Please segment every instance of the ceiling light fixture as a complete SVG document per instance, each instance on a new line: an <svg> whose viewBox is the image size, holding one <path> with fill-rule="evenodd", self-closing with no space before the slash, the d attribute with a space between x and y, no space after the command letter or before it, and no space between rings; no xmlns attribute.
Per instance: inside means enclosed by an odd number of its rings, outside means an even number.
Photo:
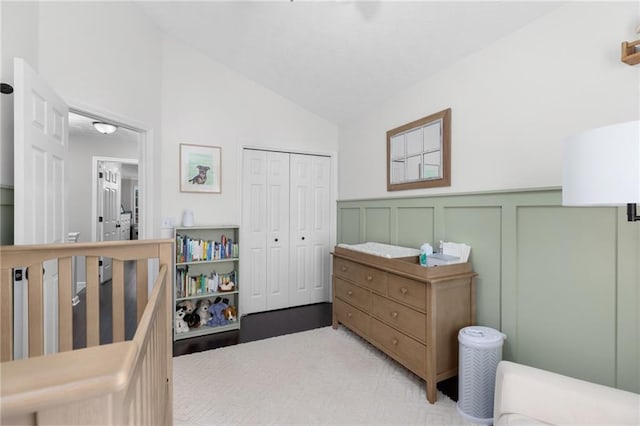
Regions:
<svg viewBox="0 0 640 426"><path fill-rule="evenodd" d="M101 122L93 122L92 124L97 131L103 134L111 134L115 132L118 128L117 126L112 124Z"/></svg>

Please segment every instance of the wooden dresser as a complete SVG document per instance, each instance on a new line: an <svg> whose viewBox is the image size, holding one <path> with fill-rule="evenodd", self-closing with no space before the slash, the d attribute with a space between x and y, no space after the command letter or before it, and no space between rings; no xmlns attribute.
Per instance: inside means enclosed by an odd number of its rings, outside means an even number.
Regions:
<svg viewBox="0 0 640 426"><path fill-rule="evenodd" d="M458 374L458 330L475 323L475 276L470 263L457 264L425 268L419 265L417 257L391 259L336 246L333 255L333 326L335 330L340 322L426 381L427 400L434 404L437 397L436 383Z"/></svg>

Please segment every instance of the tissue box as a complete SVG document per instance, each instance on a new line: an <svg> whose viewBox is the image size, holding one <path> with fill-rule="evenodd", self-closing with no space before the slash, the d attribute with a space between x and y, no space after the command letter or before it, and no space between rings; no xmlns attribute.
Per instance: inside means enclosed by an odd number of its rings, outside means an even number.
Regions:
<svg viewBox="0 0 640 426"><path fill-rule="evenodd" d="M455 256L447 255L439 253L435 253L427 256L427 267L442 265L446 265L460 263L460 258Z"/></svg>

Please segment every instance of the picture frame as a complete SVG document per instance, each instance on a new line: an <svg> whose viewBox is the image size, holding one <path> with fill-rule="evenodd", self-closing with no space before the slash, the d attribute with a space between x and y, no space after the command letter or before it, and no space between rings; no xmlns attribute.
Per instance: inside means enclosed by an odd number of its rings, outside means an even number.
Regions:
<svg viewBox="0 0 640 426"><path fill-rule="evenodd" d="M451 107L438 112L387 131L387 191L392 191L425 188L444 187L451 185Z"/></svg>
<svg viewBox="0 0 640 426"><path fill-rule="evenodd" d="M180 168L179 172L180 180L180 192L206 193L221 193L221 147L214 146L187 144L180 144L180 153L179 160Z"/></svg>

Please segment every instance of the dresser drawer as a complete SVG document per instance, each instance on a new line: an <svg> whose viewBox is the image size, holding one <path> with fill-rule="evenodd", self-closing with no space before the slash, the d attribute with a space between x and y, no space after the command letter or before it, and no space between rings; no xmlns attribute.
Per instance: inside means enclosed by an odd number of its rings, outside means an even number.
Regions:
<svg viewBox="0 0 640 426"><path fill-rule="evenodd" d="M333 309L337 320L364 337L369 336L370 323L370 319L369 315L350 305L340 300L334 298L333 305Z"/></svg>
<svg viewBox="0 0 640 426"><path fill-rule="evenodd" d="M371 338L375 341L387 352L394 355L403 365L421 377L425 377L426 371L426 351L425 346L392 328L373 318L371 318L370 328L371 332Z"/></svg>
<svg viewBox="0 0 640 426"><path fill-rule="evenodd" d="M373 294L372 296L372 304L371 313L383 321L397 328L424 343L426 343L426 315L386 298Z"/></svg>
<svg viewBox="0 0 640 426"><path fill-rule="evenodd" d="M426 284L419 281L416 281L402 277L393 274L389 274L388 279L388 295L392 298L424 311L426 308Z"/></svg>
<svg viewBox="0 0 640 426"><path fill-rule="evenodd" d="M381 293L386 295L387 283L387 273L381 270L372 268L350 261L336 257L334 257L334 274Z"/></svg>
<svg viewBox="0 0 640 426"><path fill-rule="evenodd" d="M371 298L372 293L368 290L367 290L343 280L341 278L335 277L335 294L338 298L366 311L369 311L371 307Z"/></svg>

